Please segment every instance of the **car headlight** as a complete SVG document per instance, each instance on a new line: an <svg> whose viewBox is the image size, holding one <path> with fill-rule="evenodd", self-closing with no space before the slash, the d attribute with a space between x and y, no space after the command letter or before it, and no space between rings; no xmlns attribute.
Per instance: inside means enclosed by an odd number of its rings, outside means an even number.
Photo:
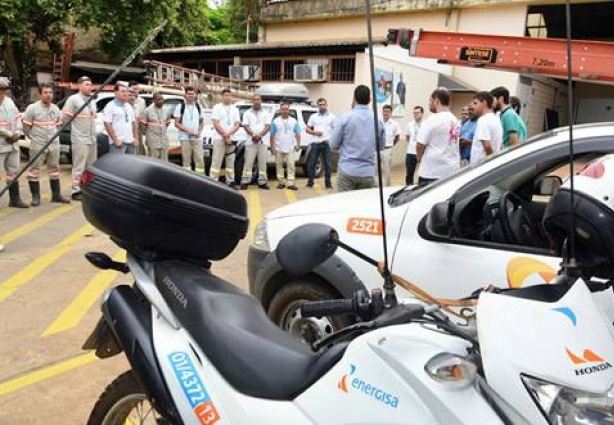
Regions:
<svg viewBox="0 0 614 425"><path fill-rule="evenodd" d="M257 249L268 252L272 251L271 250L268 238L267 224L267 220L265 217L257 226L254 231L253 237L253 241L252 246Z"/></svg>
<svg viewBox="0 0 614 425"><path fill-rule="evenodd" d="M569 388L534 378L522 376L523 383L546 418L552 425L569 425L573 424L596 425L614 424L614 389L606 394L595 394Z"/></svg>

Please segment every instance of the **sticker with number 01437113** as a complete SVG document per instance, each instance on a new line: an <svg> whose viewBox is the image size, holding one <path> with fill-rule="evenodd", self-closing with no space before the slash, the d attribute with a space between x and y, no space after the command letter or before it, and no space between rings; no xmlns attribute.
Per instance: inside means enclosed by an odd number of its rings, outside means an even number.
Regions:
<svg viewBox="0 0 614 425"><path fill-rule="evenodd" d="M369 235L383 235L383 225L381 220L378 219L353 217L348 219L346 231L349 233L353 233Z"/></svg>

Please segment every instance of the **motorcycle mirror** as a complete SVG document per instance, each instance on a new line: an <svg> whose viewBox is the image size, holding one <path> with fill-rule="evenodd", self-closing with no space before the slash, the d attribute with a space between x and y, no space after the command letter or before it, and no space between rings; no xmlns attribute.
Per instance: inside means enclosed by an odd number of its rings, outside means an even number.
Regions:
<svg viewBox="0 0 614 425"><path fill-rule="evenodd" d="M278 261L285 271L295 276L302 276L307 274L332 256L335 252L337 248L338 234L335 229L327 225L318 223L308 223L297 228L285 235L279 243L275 252Z"/></svg>

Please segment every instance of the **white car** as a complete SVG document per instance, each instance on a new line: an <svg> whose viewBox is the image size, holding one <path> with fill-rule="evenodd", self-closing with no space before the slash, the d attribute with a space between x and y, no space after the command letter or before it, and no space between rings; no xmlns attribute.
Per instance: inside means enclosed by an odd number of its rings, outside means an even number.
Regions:
<svg viewBox="0 0 614 425"><path fill-rule="evenodd" d="M549 198L560 186L562 176L568 175L569 146L567 129L562 128L542 134L519 146L494 156L479 166L463 168L456 174L424 187L385 188L385 209L389 259L392 272L417 284L434 295L449 298L463 297L488 284L515 287L547 281L555 276L561 261L552 251L542 226L542 218ZM262 303L272 320L294 335L309 341L330 333L341 324L342 318L301 318L299 306L303 300L312 300L350 297L355 290L381 288L382 280L375 268L342 249L306 277L294 278L286 274L278 263L273 252L281 238L291 230L305 223L320 222L335 227L342 241L377 260L383 259L382 225L377 188L338 194L307 200L286 206L269 213L257 227L248 257L248 274L250 290ZM574 147L577 166L596 156L614 152L614 123L599 123L574 127ZM399 290L399 296L408 297L404 290Z"/></svg>
<svg viewBox="0 0 614 425"><path fill-rule="evenodd" d="M290 103L289 115L295 118L302 129L301 136L301 150L295 153L295 159L297 166L301 168L302 172L306 177L307 171L310 145L312 136L306 132L307 124L309 118L313 113L317 113L318 109L309 103ZM262 102L262 108L270 114L272 120L276 118L280 115L279 109L280 105L278 102ZM241 120L242 120L244 112L251 108L251 102L242 101L234 104L239 109ZM243 143L248 137L242 126L235 135L235 139ZM316 167L316 176L320 176L323 171L323 166L321 158L319 158ZM267 161L269 166L275 166L275 158L268 150ZM333 170L336 170L336 153L332 159Z"/></svg>

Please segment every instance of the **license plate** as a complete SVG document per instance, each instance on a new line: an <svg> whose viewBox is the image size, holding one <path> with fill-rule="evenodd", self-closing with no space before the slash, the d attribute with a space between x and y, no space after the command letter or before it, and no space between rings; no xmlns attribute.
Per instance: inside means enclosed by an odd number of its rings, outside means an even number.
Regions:
<svg viewBox="0 0 614 425"><path fill-rule="evenodd" d="M60 152L63 153L69 153L70 151L70 146L66 145L60 145Z"/></svg>
<svg viewBox="0 0 614 425"><path fill-rule="evenodd" d="M209 158L211 154L212 153L208 150L204 150L204 156L205 158Z"/></svg>

